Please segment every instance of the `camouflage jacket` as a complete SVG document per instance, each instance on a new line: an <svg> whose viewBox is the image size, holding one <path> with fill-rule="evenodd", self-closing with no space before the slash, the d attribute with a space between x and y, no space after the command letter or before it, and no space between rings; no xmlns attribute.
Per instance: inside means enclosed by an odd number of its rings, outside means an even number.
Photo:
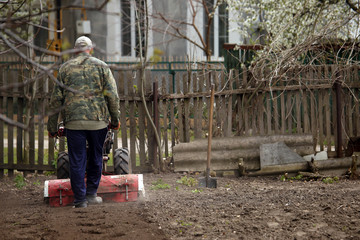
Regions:
<svg viewBox="0 0 360 240"><path fill-rule="evenodd" d="M107 121L111 119L112 124L117 125L119 118L119 99L115 81L110 69L104 62L86 53L79 53L76 57L71 59L62 65L58 74L57 79L63 86L56 84L52 93L50 103L50 112L53 113L49 118L47 128L49 132L57 132L57 124L60 110L66 128L66 122L77 121Z"/></svg>

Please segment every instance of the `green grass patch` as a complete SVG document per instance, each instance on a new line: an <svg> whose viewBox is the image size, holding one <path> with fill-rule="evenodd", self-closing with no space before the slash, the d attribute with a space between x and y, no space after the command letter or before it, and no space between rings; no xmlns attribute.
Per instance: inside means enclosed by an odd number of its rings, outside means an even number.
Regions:
<svg viewBox="0 0 360 240"><path fill-rule="evenodd" d="M23 175L19 175L21 174L17 175L16 176L14 180L15 184L15 186L19 189L20 189L24 187L25 185L26 187L25 177L24 179Z"/></svg>
<svg viewBox="0 0 360 240"><path fill-rule="evenodd" d="M42 184L39 180L35 180L37 181L33 182L34 183L32 184L37 186Z"/></svg>
<svg viewBox="0 0 360 240"><path fill-rule="evenodd" d="M335 183L339 181L339 178L335 176L336 177L327 177L323 179L322 180L323 183L327 184L331 184Z"/></svg>
<svg viewBox="0 0 360 240"><path fill-rule="evenodd" d="M149 189L153 190L166 189L170 189L170 186L166 183L164 183L162 179L158 179L157 181L153 182L151 188Z"/></svg>
<svg viewBox="0 0 360 240"><path fill-rule="evenodd" d="M192 190L192 193L200 193L204 190L200 189L196 189Z"/></svg>
<svg viewBox="0 0 360 240"><path fill-rule="evenodd" d="M179 180L178 180L175 182L189 187L193 187L197 185L198 185L198 181L195 179L191 177L183 176L185 177L183 177Z"/></svg>

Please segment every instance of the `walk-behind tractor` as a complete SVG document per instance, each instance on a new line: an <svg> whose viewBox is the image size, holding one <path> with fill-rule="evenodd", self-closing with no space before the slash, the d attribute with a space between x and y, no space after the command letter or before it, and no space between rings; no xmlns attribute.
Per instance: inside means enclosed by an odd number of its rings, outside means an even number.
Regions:
<svg viewBox="0 0 360 240"><path fill-rule="evenodd" d="M103 148L103 171L97 194L102 197L104 202L119 202L136 201L140 195L144 196L145 192L142 174L129 174L129 152L127 148L116 149L113 154L113 171L108 171L107 163L109 159L109 155L113 146L114 140L114 131L109 128L107 134ZM57 179L45 181L44 190L44 199L52 206L65 206L72 205L74 200L70 182L70 164L68 154L67 152L59 152L57 160ZM58 132L58 137L64 136L64 126L59 123Z"/></svg>

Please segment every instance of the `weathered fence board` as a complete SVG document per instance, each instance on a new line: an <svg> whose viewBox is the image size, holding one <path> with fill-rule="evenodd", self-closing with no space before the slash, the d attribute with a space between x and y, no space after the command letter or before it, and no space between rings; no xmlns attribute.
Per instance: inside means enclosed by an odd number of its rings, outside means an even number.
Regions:
<svg viewBox="0 0 360 240"><path fill-rule="evenodd" d="M5 126L4 121L0 121L0 165L4 165L5 161L4 160L4 132ZM4 108L3 105L3 98L4 97L0 96L0 114L5 114ZM5 172L3 168L0 168L0 177L4 176L4 172Z"/></svg>
<svg viewBox="0 0 360 240"><path fill-rule="evenodd" d="M10 165L10 166L14 164L14 129L13 125L10 125L9 123L8 128L8 165ZM7 100L8 114L8 118L12 120L13 120L13 113L14 115L13 106L14 106L13 101L13 97L8 97ZM14 170L13 169L9 169L8 172L8 176L11 177L13 176L14 172Z"/></svg>
<svg viewBox="0 0 360 240"><path fill-rule="evenodd" d="M144 105L140 102L138 104L138 118L139 138L139 152L140 162L140 166L145 166L147 161L146 154L146 148L145 150L146 142L145 134L146 126L146 118L145 109ZM139 91L140 96L142 91L141 88L141 78L137 78L137 84Z"/></svg>

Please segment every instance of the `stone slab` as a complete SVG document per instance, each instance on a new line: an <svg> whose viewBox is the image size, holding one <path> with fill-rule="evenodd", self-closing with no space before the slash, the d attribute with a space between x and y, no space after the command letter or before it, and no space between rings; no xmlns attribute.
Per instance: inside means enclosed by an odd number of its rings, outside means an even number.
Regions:
<svg viewBox="0 0 360 240"><path fill-rule="evenodd" d="M306 160L295 152L290 148L283 142L275 142L277 143L264 144L260 145L260 164L261 168L266 166L279 165L294 163L297 163L306 162Z"/></svg>

